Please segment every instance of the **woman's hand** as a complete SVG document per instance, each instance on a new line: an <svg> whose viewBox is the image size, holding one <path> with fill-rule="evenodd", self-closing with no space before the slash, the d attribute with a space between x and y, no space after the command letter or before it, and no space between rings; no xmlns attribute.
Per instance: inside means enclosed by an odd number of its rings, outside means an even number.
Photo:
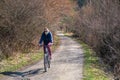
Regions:
<svg viewBox="0 0 120 80"><path fill-rule="evenodd" d="M48 43L49 46L52 46L54 44L52 43Z"/></svg>

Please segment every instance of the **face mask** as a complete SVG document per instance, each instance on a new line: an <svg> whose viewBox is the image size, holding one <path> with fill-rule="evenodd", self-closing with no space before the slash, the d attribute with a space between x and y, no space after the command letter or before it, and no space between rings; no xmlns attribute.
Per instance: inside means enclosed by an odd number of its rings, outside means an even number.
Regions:
<svg viewBox="0 0 120 80"><path fill-rule="evenodd" d="M49 32L45 32L46 36Z"/></svg>

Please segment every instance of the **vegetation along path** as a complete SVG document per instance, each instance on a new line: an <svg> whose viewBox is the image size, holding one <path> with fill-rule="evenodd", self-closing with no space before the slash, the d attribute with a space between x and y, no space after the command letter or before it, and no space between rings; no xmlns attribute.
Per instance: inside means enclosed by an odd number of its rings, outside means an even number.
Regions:
<svg viewBox="0 0 120 80"><path fill-rule="evenodd" d="M49 72L44 72L43 65L43 61L40 62L30 67L29 67L22 71L14 72L8 72L6 73L7 77L7 78L3 80L16 80L22 78L21 76L23 76L29 78L31 80L82 80L83 76L82 74L83 70L82 71L83 67L83 50L82 50L80 45L76 42L70 38L69 38L65 36L61 33L58 33L58 37L59 35L61 40L61 44L60 46L55 52L53 55L52 59L51 68L47 71Z"/></svg>

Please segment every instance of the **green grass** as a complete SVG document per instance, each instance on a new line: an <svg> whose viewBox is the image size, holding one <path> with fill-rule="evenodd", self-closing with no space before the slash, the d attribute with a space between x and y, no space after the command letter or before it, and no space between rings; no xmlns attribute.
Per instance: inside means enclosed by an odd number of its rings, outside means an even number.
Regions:
<svg viewBox="0 0 120 80"><path fill-rule="evenodd" d="M33 62L37 62L38 60L42 59L43 55L43 53L41 52L37 53L33 53L23 54L17 55L13 57L11 57L7 59L2 60L0 63L2 64L0 70L0 72L13 71L14 71L23 67L24 66L32 64Z"/></svg>
<svg viewBox="0 0 120 80"><path fill-rule="evenodd" d="M84 68L83 73L84 77L83 80L109 80L108 76L106 75L105 74L101 67L101 65L98 60L98 57L96 57L92 49L82 42L79 43L82 45L82 46L84 50Z"/></svg>
<svg viewBox="0 0 120 80"><path fill-rule="evenodd" d="M84 51L84 60L83 75L83 80L110 80L107 75L106 75L102 69L101 65L102 66L103 65L99 63L99 59L98 58L95 54L93 50L86 44L80 41L79 39L72 37L73 34L72 33L68 34L70 33L65 33L65 36L71 37L75 40L81 44Z"/></svg>

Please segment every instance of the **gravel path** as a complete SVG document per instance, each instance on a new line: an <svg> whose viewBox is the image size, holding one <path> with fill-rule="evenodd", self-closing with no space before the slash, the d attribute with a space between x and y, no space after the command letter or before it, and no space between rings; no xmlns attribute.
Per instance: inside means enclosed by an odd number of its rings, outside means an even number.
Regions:
<svg viewBox="0 0 120 80"><path fill-rule="evenodd" d="M29 78L31 80L82 80L83 76L82 74L83 70L82 71L83 67L83 50L82 50L80 45L76 42L70 38L66 37L61 33L58 33L58 36L59 34L61 40L61 44L59 48L57 49L53 55L51 63L51 68L47 71L49 72L44 72L43 65L43 61L41 61L38 63L30 67L29 67L22 71L14 72L10 72L6 73L7 77L6 78L8 79L1 79L4 80L21 80L22 78L21 76L25 76L24 78ZM28 80L26 79L25 79L23 80Z"/></svg>

